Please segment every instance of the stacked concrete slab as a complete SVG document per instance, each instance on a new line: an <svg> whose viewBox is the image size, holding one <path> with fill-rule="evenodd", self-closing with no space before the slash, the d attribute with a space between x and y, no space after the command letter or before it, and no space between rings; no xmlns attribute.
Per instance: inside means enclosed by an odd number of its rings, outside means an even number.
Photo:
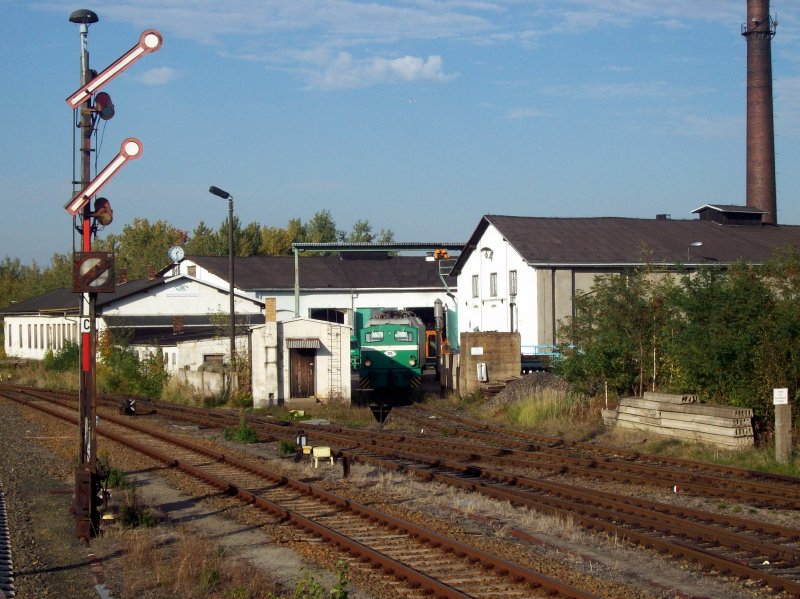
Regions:
<svg viewBox="0 0 800 599"><path fill-rule="evenodd" d="M696 395L687 395L645 392L643 398L630 397L621 399L615 410L603 410L604 423L609 426L649 431L662 435L709 443L730 448L753 447L752 410L735 407L705 404L699 404Z"/></svg>

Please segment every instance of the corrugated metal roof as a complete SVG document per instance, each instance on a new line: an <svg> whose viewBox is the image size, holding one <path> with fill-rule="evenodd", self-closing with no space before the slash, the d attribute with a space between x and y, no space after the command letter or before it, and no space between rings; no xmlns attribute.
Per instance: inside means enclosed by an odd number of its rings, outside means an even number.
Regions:
<svg viewBox="0 0 800 599"><path fill-rule="evenodd" d="M287 348L292 349L318 349L321 347L320 338L287 338L286 341Z"/></svg>

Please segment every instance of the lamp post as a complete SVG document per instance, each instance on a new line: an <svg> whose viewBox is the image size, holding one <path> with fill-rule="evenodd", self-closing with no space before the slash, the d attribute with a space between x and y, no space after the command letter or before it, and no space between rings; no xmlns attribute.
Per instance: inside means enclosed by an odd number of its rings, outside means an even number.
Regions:
<svg viewBox="0 0 800 599"><path fill-rule="evenodd" d="M691 259L690 256L691 248L694 247L699 247L703 245L703 241L697 241L690 243L688 247L687 248L687 262Z"/></svg>
<svg viewBox="0 0 800 599"><path fill-rule="evenodd" d="M234 255L233 232L233 197L230 193L212 185L209 189L210 193L228 201L228 239L229 269L229 303L230 321L229 326L230 340L231 370L229 388L229 392L232 391L233 379L233 372L235 368L236 361L235 346L235 320L234 297Z"/></svg>

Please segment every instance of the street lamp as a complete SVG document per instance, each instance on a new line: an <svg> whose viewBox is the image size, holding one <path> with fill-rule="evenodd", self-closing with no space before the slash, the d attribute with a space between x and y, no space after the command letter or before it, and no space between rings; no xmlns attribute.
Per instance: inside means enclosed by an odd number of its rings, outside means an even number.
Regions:
<svg viewBox="0 0 800 599"><path fill-rule="evenodd" d="M229 265L229 283L230 341L231 371L229 388L229 392L232 391L233 379L233 373L236 361L235 346L235 320L234 297L234 256L233 233L233 196L227 192L215 186L210 186L209 191L210 193L228 201L228 243Z"/></svg>
<svg viewBox="0 0 800 599"><path fill-rule="evenodd" d="M690 243L688 247L687 248L687 263L690 259L690 255L691 249L693 247L699 247L703 245L703 241L697 241Z"/></svg>

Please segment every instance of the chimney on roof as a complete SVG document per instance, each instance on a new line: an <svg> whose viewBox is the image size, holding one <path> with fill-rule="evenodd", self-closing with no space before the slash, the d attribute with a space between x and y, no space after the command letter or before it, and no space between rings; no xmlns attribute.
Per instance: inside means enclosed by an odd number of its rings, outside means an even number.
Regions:
<svg viewBox="0 0 800 599"><path fill-rule="evenodd" d="M127 268L121 268L116 270L117 274L117 285L123 285L128 282Z"/></svg>
<svg viewBox="0 0 800 599"><path fill-rule="evenodd" d="M147 277L148 281L152 281L156 278L156 274L155 267L153 264L148 264L147 269Z"/></svg>
<svg viewBox="0 0 800 599"><path fill-rule="evenodd" d="M777 224L773 105L771 50L771 41L775 34L777 24L769 14L769 0L747 0L747 22L742 25L741 32L746 39L747 47L747 108L746 175L746 206L764 210L763 224Z"/></svg>

